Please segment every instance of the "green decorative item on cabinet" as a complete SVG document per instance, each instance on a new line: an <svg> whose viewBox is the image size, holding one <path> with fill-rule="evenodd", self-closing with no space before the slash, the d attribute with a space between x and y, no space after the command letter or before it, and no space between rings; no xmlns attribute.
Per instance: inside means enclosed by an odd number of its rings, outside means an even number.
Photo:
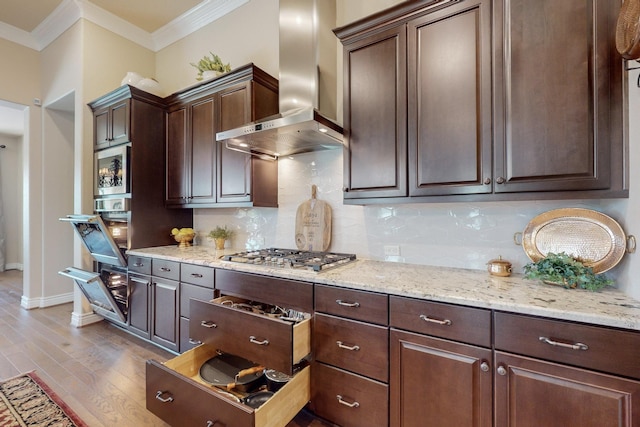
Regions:
<svg viewBox="0 0 640 427"><path fill-rule="evenodd" d="M211 52L210 53L211 56L206 55L196 63L189 63L198 70L198 75L197 80L202 80L204 76L202 75L208 71L212 71L218 73L225 73L231 71L231 67L229 63L224 64L219 56Z"/></svg>
<svg viewBox="0 0 640 427"><path fill-rule="evenodd" d="M614 284L614 281L603 275L596 275L593 271L591 267L586 266L579 260L573 258L564 252L557 253L549 253L543 258L535 262L529 263L524 266L525 277L529 279L538 279L548 284L560 285L566 288L578 288L596 291Z"/></svg>
<svg viewBox="0 0 640 427"><path fill-rule="evenodd" d="M224 249L225 241L229 239L233 236L234 232L225 225L224 227L218 226L209 233L208 237L212 238L216 243L216 249Z"/></svg>

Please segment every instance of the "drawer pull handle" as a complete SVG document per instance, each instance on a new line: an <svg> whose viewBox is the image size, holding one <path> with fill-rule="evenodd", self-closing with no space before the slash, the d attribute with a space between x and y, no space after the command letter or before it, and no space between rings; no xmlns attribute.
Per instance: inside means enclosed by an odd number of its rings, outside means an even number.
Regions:
<svg viewBox="0 0 640 427"><path fill-rule="evenodd" d="M339 403L346 406L351 408L355 408L359 407L359 403L356 401L354 401L350 403L342 399L344 398L340 395L338 395L336 396Z"/></svg>
<svg viewBox="0 0 640 427"><path fill-rule="evenodd" d="M171 395L167 395L169 396L165 398L161 397L166 393L167 394L169 393L159 390L156 395L155 398L160 401L164 403L168 403L173 401L174 400L172 396Z"/></svg>
<svg viewBox="0 0 640 427"><path fill-rule="evenodd" d="M191 276L195 278L202 278L203 276L202 274L194 273L192 273Z"/></svg>
<svg viewBox="0 0 640 427"><path fill-rule="evenodd" d="M507 374L507 371L505 367L501 365L501 366L498 367L497 372L499 375L504 376Z"/></svg>
<svg viewBox="0 0 640 427"><path fill-rule="evenodd" d="M342 306L356 308L360 306L361 305L357 302L347 302L339 299L335 301L337 304Z"/></svg>
<svg viewBox="0 0 640 427"><path fill-rule="evenodd" d="M543 336L539 337L540 341L553 346L559 346L557 347L567 348L575 350L580 350L585 351L589 349L588 345L579 342L574 344L565 343L557 341L555 341L547 337L542 337Z"/></svg>
<svg viewBox="0 0 640 427"><path fill-rule="evenodd" d="M217 324L214 323L210 321L208 321L204 320L200 322L201 326L208 328L217 328Z"/></svg>
<svg viewBox="0 0 640 427"><path fill-rule="evenodd" d="M206 426L207 427L213 427L217 425L224 427L226 426L225 424L221 423L220 422L216 420L217 421L212 421L208 420Z"/></svg>
<svg viewBox="0 0 640 427"><path fill-rule="evenodd" d="M141 263L134 263L133 266L136 267L142 267L145 265Z"/></svg>
<svg viewBox="0 0 640 427"><path fill-rule="evenodd" d="M255 336L250 336L249 339L250 337L249 341L254 344L261 345L265 345L265 346L269 344L269 342L268 340L258 341Z"/></svg>
<svg viewBox="0 0 640 427"><path fill-rule="evenodd" d="M343 344L343 342L341 341L336 341L336 343L340 349L341 348L347 350L353 351L357 351L361 348L358 345L350 346Z"/></svg>
<svg viewBox="0 0 640 427"><path fill-rule="evenodd" d="M425 321L425 322L434 323L439 325L448 326L452 325L452 321L448 319L444 319L442 320L431 318L423 314L422 314L418 316L421 317L419 318Z"/></svg>
<svg viewBox="0 0 640 427"><path fill-rule="evenodd" d="M170 268L166 267L161 267L160 270L164 272L170 272L171 270Z"/></svg>
<svg viewBox="0 0 640 427"><path fill-rule="evenodd" d="M188 340L189 344L194 345L198 345L202 344L202 341L198 340L195 340L191 338Z"/></svg>

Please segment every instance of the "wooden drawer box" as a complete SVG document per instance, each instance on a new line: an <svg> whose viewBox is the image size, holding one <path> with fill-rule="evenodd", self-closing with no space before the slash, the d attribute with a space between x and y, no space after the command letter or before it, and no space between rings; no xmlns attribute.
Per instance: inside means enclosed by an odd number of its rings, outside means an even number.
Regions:
<svg viewBox="0 0 640 427"><path fill-rule="evenodd" d="M321 312L377 324L384 325L388 325L388 299L387 295L335 287L320 285L315 285L315 311Z"/></svg>
<svg viewBox="0 0 640 427"><path fill-rule="evenodd" d="M180 281L196 285L214 289L214 268L206 266L182 263L180 267Z"/></svg>
<svg viewBox="0 0 640 427"><path fill-rule="evenodd" d="M233 297L225 296L216 299L211 302L205 302L192 299L190 303L190 337L228 353L240 355L250 360L258 362L270 368L290 375L293 371L293 365L299 362L311 352L311 318L294 324L289 322L220 304L221 301L228 300ZM238 302L246 301L239 298L234 298Z"/></svg>
<svg viewBox="0 0 640 427"><path fill-rule="evenodd" d="M314 330L315 359L319 361L370 377L383 382L388 382L388 367L389 335L388 328L322 314L316 313L315 317Z"/></svg>
<svg viewBox="0 0 640 427"><path fill-rule="evenodd" d="M226 270L215 269L215 279L216 289L226 295L231 295L261 302L304 311L309 313L313 312L313 284L311 283L297 281L257 275Z"/></svg>
<svg viewBox="0 0 640 427"><path fill-rule="evenodd" d="M491 347L491 311L489 310L467 307L408 298L404 297L390 296L390 326L409 331L487 347Z"/></svg>
<svg viewBox="0 0 640 427"><path fill-rule="evenodd" d="M495 349L501 350L567 364L640 379L640 333L608 328L506 313L495 312Z"/></svg>
<svg viewBox="0 0 640 427"><path fill-rule="evenodd" d="M389 393L387 385L343 370L319 363L312 364L313 372L311 390L311 407L314 413L343 427L388 427Z"/></svg>
<svg viewBox="0 0 640 427"><path fill-rule="evenodd" d="M158 259L153 259L152 266L152 275L155 276L177 281L180 279L180 263L173 261Z"/></svg>
<svg viewBox="0 0 640 427"><path fill-rule="evenodd" d="M151 258L142 257L138 256L130 256L127 261L128 265L128 271L147 275L151 275L151 267L152 263Z"/></svg>
<svg viewBox="0 0 640 427"><path fill-rule="evenodd" d="M153 360L146 361L146 408L172 426L281 427L285 426L310 400L310 367L306 367L299 372L284 386L279 390L265 403L257 409L236 402L201 380L199 376L199 368L206 361L217 354L215 348L202 344L164 363Z"/></svg>

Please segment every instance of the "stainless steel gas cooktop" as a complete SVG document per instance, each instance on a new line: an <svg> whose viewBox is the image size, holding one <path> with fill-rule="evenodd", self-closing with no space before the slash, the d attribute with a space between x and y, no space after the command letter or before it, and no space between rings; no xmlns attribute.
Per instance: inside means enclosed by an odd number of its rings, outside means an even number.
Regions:
<svg viewBox="0 0 640 427"><path fill-rule="evenodd" d="M221 256L221 260L225 261L258 265L275 268L287 268L308 270L318 272L345 264L355 260L356 254L349 254L326 252L305 251L293 249L268 248Z"/></svg>

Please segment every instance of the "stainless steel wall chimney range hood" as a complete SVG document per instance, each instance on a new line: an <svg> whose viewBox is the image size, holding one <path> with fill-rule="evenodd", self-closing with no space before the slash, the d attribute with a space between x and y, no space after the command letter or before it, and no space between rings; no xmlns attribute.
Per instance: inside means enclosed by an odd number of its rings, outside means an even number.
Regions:
<svg viewBox="0 0 640 427"><path fill-rule="evenodd" d="M343 129L335 120L337 88L336 65L337 42L331 30L336 24L335 0L279 0L279 114L235 129L217 133L216 140L231 149L276 157L343 147Z"/></svg>

